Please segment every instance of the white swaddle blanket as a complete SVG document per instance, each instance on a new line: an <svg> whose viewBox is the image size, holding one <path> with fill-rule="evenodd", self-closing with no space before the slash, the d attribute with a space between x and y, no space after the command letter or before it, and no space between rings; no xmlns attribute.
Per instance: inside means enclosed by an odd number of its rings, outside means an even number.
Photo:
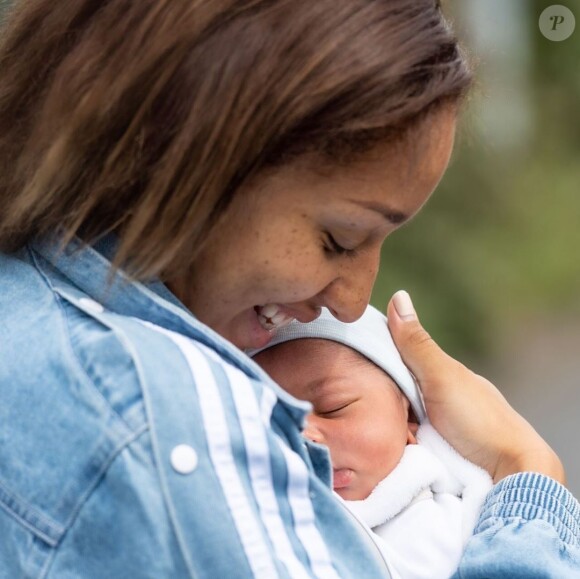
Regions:
<svg viewBox="0 0 580 579"><path fill-rule="evenodd" d="M483 502L492 485L492 480L487 472L460 456L436 431L429 423L421 425L417 434L418 444L407 446L399 464L373 491L369 497L360 501L345 501L347 507L382 539L387 556L402 579L446 579L454 573L457 567L465 544L473 532Z"/></svg>

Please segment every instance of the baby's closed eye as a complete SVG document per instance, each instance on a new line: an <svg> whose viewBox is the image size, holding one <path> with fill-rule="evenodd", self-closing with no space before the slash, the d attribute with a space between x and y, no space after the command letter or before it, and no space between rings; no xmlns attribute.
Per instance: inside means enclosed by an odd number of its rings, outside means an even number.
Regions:
<svg viewBox="0 0 580 579"><path fill-rule="evenodd" d="M317 405L315 405L314 410L315 414L322 417L334 417L338 415L349 407L357 401L353 399L348 400L334 401L332 403L328 403Z"/></svg>

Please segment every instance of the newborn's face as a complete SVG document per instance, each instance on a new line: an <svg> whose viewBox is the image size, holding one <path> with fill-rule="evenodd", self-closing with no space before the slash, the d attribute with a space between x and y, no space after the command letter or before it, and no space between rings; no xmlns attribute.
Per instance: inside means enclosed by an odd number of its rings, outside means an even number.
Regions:
<svg viewBox="0 0 580 579"><path fill-rule="evenodd" d="M408 422L408 403L389 376L375 365L348 347L331 341L314 339L302 339L281 344L257 355L255 359L282 387L295 397L313 403L313 410L304 433L307 438L329 447L333 465L335 491L346 500L360 500L366 498L377 484L390 473L400 460L406 444L414 441Z"/></svg>

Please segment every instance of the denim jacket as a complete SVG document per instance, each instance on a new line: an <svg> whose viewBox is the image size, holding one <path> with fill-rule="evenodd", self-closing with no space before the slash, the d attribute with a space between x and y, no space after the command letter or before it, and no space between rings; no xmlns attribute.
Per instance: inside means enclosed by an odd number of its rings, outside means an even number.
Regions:
<svg viewBox="0 0 580 579"><path fill-rule="evenodd" d="M286 577L357 578L390 577L389 567L371 537L332 494L330 486L331 466L326 448L304 442L301 431L309 405L287 395L244 354L194 318L160 282L144 284L127 281L122 272L109 279L114 242L108 238L93 248L82 249L76 241L60 254L51 243L35 243L10 256L0 254L0 578L173 578ZM578 570L579 505L563 487L540 475L517 475L504 480L491 493L457 575L461 577L574 577L567 571ZM526 575L530 560L545 574ZM534 554L522 562L521 552Z"/></svg>

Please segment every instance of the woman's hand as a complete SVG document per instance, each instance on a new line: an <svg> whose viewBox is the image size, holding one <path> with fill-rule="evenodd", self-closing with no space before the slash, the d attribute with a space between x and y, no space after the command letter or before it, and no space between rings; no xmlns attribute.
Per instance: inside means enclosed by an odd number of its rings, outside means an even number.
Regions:
<svg viewBox="0 0 580 579"><path fill-rule="evenodd" d="M488 471L496 483L509 474L527 471L541 472L565 484L565 473L561 462L556 454L527 421L514 410L492 383L474 373L441 350L419 323L409 295L404 291L398 291L388 305L387 315L390 331L403 359L416 378L422 390L429 420L447 441L464 457Z"/></svg>

